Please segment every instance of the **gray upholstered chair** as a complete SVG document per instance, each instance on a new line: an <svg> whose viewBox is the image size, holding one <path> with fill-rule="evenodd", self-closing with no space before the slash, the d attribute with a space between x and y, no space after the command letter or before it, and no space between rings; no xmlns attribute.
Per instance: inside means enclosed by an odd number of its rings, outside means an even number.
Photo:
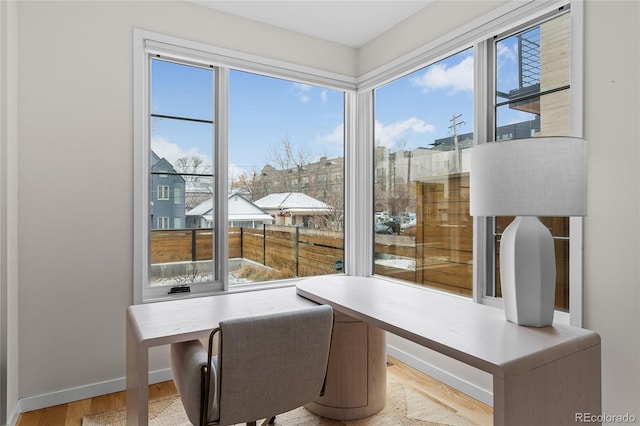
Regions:
<svg viewBox="0 0 640 426"><path fill-rule="evenodd" d="M326 304L289 312L225 320L210 334L208 351L199 340L171 344L171 357L173 377L189 420L194 424L209 424L230 425L238 423L254 424L263 418L267 424L276 415L296 408L314 400L321 394L326 374L333 321L332 308ZM218 355L213 354L214 339L219 339Z"/></svg>

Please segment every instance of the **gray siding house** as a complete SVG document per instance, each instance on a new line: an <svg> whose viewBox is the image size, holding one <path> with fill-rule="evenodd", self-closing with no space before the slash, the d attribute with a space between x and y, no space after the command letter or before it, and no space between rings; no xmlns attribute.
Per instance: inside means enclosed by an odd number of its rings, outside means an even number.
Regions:
<svg viewBox="0 0 640 426"><path fill-rule="evenodd" d="M185 181L183 177L178 175L172 164L165 159L160 157L152 151L151 184L151 229L185 229Z"/></svg>

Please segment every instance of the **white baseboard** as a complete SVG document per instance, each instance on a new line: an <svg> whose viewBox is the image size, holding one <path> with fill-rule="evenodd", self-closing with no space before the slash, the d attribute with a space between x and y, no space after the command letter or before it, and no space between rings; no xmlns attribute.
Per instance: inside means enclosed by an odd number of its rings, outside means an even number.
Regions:
<svg viewBox="0 0 640 426"><path fill-rule="evenodd" d="M394 346L387 345L387 354L431 377L452 387L489 406L493 406L493 394L490 392L452 374L422 360Z"/></svg>
<svg viewBox="0 0 640 426"><path fill-rule="evenodd" d="M20 414L19 407L19 401L14 407L13 411L10 413L8 413L8 418L7 416L8 421L7 425L11 426L15 426L17 424L18 418Z"/></svg>
<svg viewBox="0 0 640 426"><path fill-rule="evenodd" d="M21 399L18 401L11 425L14 425L20 412L21 413L76 401L125 390L126 388L126 378L122 378L96 383L35 396ZM157 383L167 381L172 379L171 369L165 369L149 373L149 384Z"/></svg>
<svg viewBox="0 0 640 426"><path fill-rule="evenodd" d="M126 390L126 378L121 378L107 381L25 398L18 400L13 412L9 417L9 426L15 426L20 413L31 411L84 399ZM387 354L412 367L490 406L493 406L493 395L489 392L418 358L394 346L387 345ZM149 384L167 381L172 379L171 369L165 369L149 373Z"/></svg>

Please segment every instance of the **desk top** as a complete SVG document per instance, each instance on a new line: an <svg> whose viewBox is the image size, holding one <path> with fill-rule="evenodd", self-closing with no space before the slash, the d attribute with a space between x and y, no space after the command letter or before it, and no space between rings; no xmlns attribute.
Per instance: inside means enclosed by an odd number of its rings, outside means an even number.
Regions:
<svg viewBox="0 0 640 426"><path fill-rule="evenodd" d="M205 337L223 320L236 317L266 314L273 312L286 312L317 304L296 295L295 287L288 287L259 291L254 291L227 293L213 296L183 299L129 306L127 310L127 320L139 347L149 347Z"/></svg>
<svg viewBox="0 0 640 426"><path fill-rule="evenodd" d="M331 305L334 309L400 336L499 377L518 374L600 343L600 335L591 331L571 326L558 324L542 328L524 327L506 321L502 310L472 302L468 299L372 277L355 277L343 275L308 278L297 283L297 294L319 303Z"/></svg>

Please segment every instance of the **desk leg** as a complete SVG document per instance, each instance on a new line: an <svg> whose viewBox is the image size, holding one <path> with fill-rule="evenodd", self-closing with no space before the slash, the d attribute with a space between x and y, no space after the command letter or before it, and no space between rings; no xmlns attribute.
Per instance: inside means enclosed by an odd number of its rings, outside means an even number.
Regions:
<svg viewBox="0 0 640 426"><path fill-rule="evenodd" d="M378 412L384 407L386 400L386 348L385 334L383 330L335 311L335 315L328 369L325 387L325 394L312 403L305 405L308 410L323 417L341 420L352 420L368 417Z"/></svg>
<svg viewBox="0 0 640 426"><path fill-rule="evenodd" d="M126 382L127 390L126 394L127 414L127 426L148 425L148 348L139 346L131 330L128 318L127 320L126 355Z"/></svg>
<svg viewBox="0 0 640 426"><path fill-rule="evenodd" d="M494 376L494 425L500 426L505 425L535 426L540 425L574 425L581 414L601 415L601 346L597 345L548 363L528 372L515 376L500 378Z"/></svg>

